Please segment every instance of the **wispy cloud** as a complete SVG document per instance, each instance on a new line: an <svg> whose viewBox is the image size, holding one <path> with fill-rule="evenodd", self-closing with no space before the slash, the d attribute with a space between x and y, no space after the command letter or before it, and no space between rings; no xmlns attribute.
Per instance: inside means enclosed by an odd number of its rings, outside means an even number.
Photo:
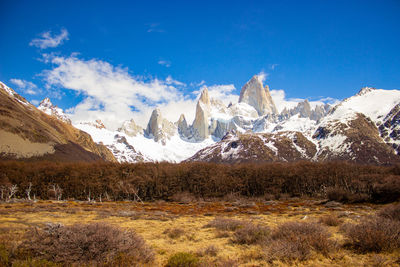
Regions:
<svg viewBox="0 0 400 267"><path fill-rule="evenodd" d="M26 93L32 95L34 95L38 93L37 90L37 86L33 83L29 81L18 79L10 79L10 82L14 84L20 89L22 90Z"/></svg>
<svg viewBox="0 0 400 267"><path fill-rule="evenodd" d="M264 83L269 75L269 73L266 73L266 72L262 70L261 72L257 74L257 76L260 82L263 83Z"/></svg>
<svg viewBox="0 0 400 267"><path fill-rule="evenodd" d="M270 68L271 70L275 70L275 68L279 66L279 64L270 64Z"/></svg>
<svg viewBox="0 0 400 267"><path fill-rule="evenodd" d="M49 63L55 64L55 67L42 73L46 83L53 90L58 87L73 90L83 95L85 99L76 106L69 110L73 119L77 122L97 119L102 118L104 122L113 128L119 127L122 121L133 118L141 125L145 126L149 118L152 111L155 107L160 107L165 117L172 121L176 121L181 113L188 111L185 107L194 106L190 109L195 109L195 100L184 96L181 89L187 85L183 83L175 80L169 76L164 80L156 79L146 79L139 77L132 76L127 68L116 67L107 62L94 59L88 60L84 60L74 55L68 57L52 56Z"/></svg>
<svg viewBox="0 0 400 267"><path fill-rule="evenodd" d="M70 39L68 38L69 34L66 29L61 29L61 32L57 35L58 34L53 34L49 31L45 32L40 35L41 38L36 38L32 40L29 44L30 46L34 46L39 48L41 49L45 49L51 47L53 48L58 46L62 44L64 41Z"/></svg>
<svg viewBox="0 0 400 267"><path fill-rule="evenodd" d="M161 28L160 27L160 23L149 23L145 25L147 26L147 32L150 33L154 32L155 33L161 33L165 32L165 30Z"/></svg>
<svg viewBox="0 0 400 267"><path fill-rule="evenodd" d="M274 90L270 90L271 97L272 97L279 112L280 112L285 108L290 109L295 107L301 102L305 101L305 99L299 98L287 98L286 95L285 91L281 89L276 89ZM315 108L315 106L320 105L327 103L334 105L335 104L340 100L328 97L317 97L312 100L308 99L310 104L312 108Z"/></svg>
<svg viewBox="0 0 400 267"><path fill-rule="evenodd" d="M32 104L36 106L38 106L40 102L39 100L34 99L30 101L31 103Z"/></svg>
<svg viewBox="0 0 400 267"><path fill-rule="evenodd" d="M164 66L168 68L171 66L171 62L169 61L164 60L160 60L159 59L158 64Z"/></svg>

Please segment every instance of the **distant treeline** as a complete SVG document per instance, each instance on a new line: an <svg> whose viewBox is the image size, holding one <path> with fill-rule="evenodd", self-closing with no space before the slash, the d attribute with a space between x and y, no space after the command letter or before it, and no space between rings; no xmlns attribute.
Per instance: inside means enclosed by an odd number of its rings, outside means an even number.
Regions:
<svg viewBox="0 0 400 267"><path fill-rule="evenodd" d="M259 197L267 199L279 198L283 196L290 197L300 197L305 196L352 202L389 202L398 200L400 196L400 165L392 166L374 166L356 165L342 162L316 163L304 162L288 163L242 164L229 165L208 163L183 163L179 164L165 163L148 163L126 164L104 163L79 163L25 162L3 161L0 165L0 179L1 199L6 201L15 198L68 199L105 201L109 200L113 201L130 199L147 201L158 200L171 200L179 194L186 194L198 199L222 198L227 196L248 197Z"/></svg>

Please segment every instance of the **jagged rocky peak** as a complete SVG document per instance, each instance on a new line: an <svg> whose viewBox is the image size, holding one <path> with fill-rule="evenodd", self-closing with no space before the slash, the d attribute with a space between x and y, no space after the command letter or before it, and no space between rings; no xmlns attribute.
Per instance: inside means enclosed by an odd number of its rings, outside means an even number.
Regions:
<svg viewBox="0 0 400 267"><path fill-rule="evenodd" d="M318 121L326 115L330 109L330 105L329 104L325 104L317 105L313 110L308 100L307 99L303 101L298 103L297 106L291 109L284 108L280 114L279 118L281 119L279 120L284 120L289 118L292 116L297 115L297 113L300 118L308 118L315 121Z"/></svg>
<svg viewBox="0 0 400 267"><path fill-rule="evenodd" d="M209 88L205 87L202 92L200 96L199 101L208 106L212 105L211 104L210 98L209 95L208 89Z"/></svg>
<svg viewBox="0 0 400 267"><path fill-rule="evenodd" d="M94 124L93 124L96 128L101 129L106 129L106 128L103 122L99 119L95 120Z"/></svg>
<svg viewBox="0 0 400 267"><path fill-rule="evenodd" d="M97 119L93 122L81 122L78 124L84 125L88 125L95 128L100 129L106 129L106 127L103 122L99 119Z"/></svg>
<svg viewBox="0 0 400 267"><path fill-rule="evenodd" d="M51 100L47 97L41 101L38 107L38 109L42 111L48 115L55 117L60 120L65 122L69 124L71 124L71 121L68 116L64 113L62 109L52 104Z"/></svg>
<svg viewBox="0 0 400 267"><path fill-rule="evenodd" d="M155 142L161 141L162 144L165 145L168 138L169 139L175 133L176 127L174 124L163 118L160 109L157 108L153 110L153 111L144 134L146 135L150 138L154 138Z"/></svg>
<svg viewBox="0 0 400 267"><path fill-rule="evenodd" d="M129 136L135 136L143 134L144 129L141 126L137 125L133 119L132 119L124 122L120 128L117 130L120 132L122 132L128 135Z"/></svg>
<svg viewBox="0 0 400 267"><path fill-rule="evenodd" d="M274 103L270 94L268 86L263 87L262 81L259 76L255 75L243 86L240 94L239 103L243 102L248 104L253 107L257 110L259 117L267 114L277 114L277 109Z"/></svg>
<svg viewBox="0 0 400 267"><path fill-rule="evenodd" d="M182 113L179 119L176 124L177 124L178 129L178 133L179 133L181 137L185 137L186 138L190 136L190 127L188 125L185 117Z"/></svg>
<svg viewBox="0 0 400 267"><path fill-rule="evenodd" d="M194 133L194 139L200 141L205 139L208 138L210 134L209 129L209 120L210 116L211 104L209 96L207 87L205 87L202 92L200 97L197 103L196 110L195 118L192 126Z"/></svg>
<svg viewBox="0 0 400 267"><path fill-rule="evenodd" d="M363 95L372 91L376 89L377 88L371 87L362 87L358 93L356 94L359 96Z"/></svg>

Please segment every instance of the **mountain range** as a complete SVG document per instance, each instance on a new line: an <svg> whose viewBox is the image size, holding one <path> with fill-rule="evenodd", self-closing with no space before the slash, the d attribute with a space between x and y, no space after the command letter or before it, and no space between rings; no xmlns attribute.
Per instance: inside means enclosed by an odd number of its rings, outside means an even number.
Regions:
<svg viewBox="0 0 400 267"><path fill-rule="evenodd" d="M107 129L100 119L90 122L72 123L67 114L51 103L50 99L46 98L36 108L4 84L0 83L1 100L0 105L0 152L2 158L40 158L66 160L105 160L123 162L167 161L171 162L192 161L203 161L223 163L258 162L287 162L303 160L314 161L338 161L342 160L365 164L392 164L400 161L400 90L387 90L364 87L357 94L334 105L326 104L315 105L306 100L297 104L294 108L285 108L279 113L268 87L263 85L261 77L255 75L243 86L237 103L230 103L227 107L221 100L210 98L207 87L204 87L197 102L195 117L192 123L187 121L183 113L176 122L169 122L158 108L153 111L146 127L142 128L132 120L126 121L116 130ZM78 149L82 155L71 151Z"/></svg>

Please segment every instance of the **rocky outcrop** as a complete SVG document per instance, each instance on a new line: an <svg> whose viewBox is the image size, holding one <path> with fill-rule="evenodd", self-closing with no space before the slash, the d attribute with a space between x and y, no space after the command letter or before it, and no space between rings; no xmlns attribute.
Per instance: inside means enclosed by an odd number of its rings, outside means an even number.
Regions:
<svg viewBox="0 0 400 267"><path fill-rule="evenodd" d="M127 135L132 137L135 136L143 134L144 130L141 126L137 125L133 119L132 119L128 121L125 121L122 125L118 130L118 131L126 134Z"/></svg>
<svg viewBox="0 0 400 267"><path fill-rule="evenodd" d="M269 91L269 87L267 86L264 88L262 83L259 77L255 74L243 87L240 94L239 103L246 103L255 108L259 116L262 116L268 114L273 114L277 113L277 109L273 101Z"/></svg>
<svg viewBox="0 0 400 267"><path fill-rule="evenodd" d="M68 116L64 113L62 109L57 107L58 106L53 105L49 98L44 98L40 103L38 107L38 109L42 111L48 115L56 117L56 118L69 124L71 124L71 121Z"/></svg>
<svg viewBox="0 0 400 267"><path fill-rule="evenodd" d="M176 124L178 128L178 132L182 138L188 138L190 135L190 129L188 125L185 117L182 113L179 119Z"/></svg>
<svg viewBox="0 0 400 267"><path fill-rule="evenodd" d="M387 114L378 128L381 136L384 140L389 146L393 147L398 155L400 155L400 104L398 104L394 107L393 107L391 111Z"/></svg>
<svg viewBox="0 0 400 267"><path fill-rule="evenodd" d="M360 89L360 91L355 95L357 96L361 96L373 91L374 90L377 88L369 87L364 87Z"/></svg>
<svg viewBox="0 0 400 267"><path fill-rule="evenodd" d="M209 121L210 117L211 105L209 96L207 88L204 88L199 99L197 103L196 110L195 118L192 126L193 132L193 136L195 140L200 141L205 139L209 137L210 134L209 129Z"/></svg>
<svg viewBox="0 0 400 267"><path fill-rule="evenodd" d="M81 122L80 124L84 125L88 125L94 127L98 129L106 129L106 127L103 122L99 119L98 119L93 122Z"/></svg>
<svg viewBox="0 0 400 267"><path fill-rule="evenodd" d="M158 109L153 110L152 114L148 123L147 127L145 131L145 135L150 138L154 138L155 142L161 141L162 144L165 145L168 138L169 139L174 134L176 130L176 126L172 123L162 117L160 109L156 108Z"/></svg>
<svg viewBox="0 0 400 267"><path fill-rule="evenodd" d="M296 107L292 108L293 109L288 109L285 107L282 111L279 116L280 121L289 119L291 117L298 114L299 118L308 118L315 121L319 121L322 118L328 113L330 109L330 105L328 104L322 105L324 104L316 106L313 110L308 100L307 99L302 102L299 102Z"/></svg>
<svg viewBox="0 0 400 267"><path fill-rule="evenodd" d="M362 164L391 164L399 161L400 158L396 155L394 149L386 144L380 136L378 129L375 124L371 119L360 113L355 113L353 117L350 117L346 120L330 120L329 118L321 123L313 135L313 139L318 142L319 150L314 159L317 161L333 161L342 160L351 161Z"/></svg>
<svg viewBox="0 0 400 267"><path fill-rule="evenodd" d="M128 143L127 139L124 136L117 134L114 137L115 143L107 146L112 152L115 156L119 162L127 162L132 163L150 161L150 160L143 156L143 154L135 150L135 149L132 145Z"/></svg>
<svg viewBox="0 0 400 267"><path fill-rule="evenodd" d="M272 134L262 133L255 134L251 133L242 134L232 131L223 137L221 141L215 144L205 148L196 153L193 157L190 158L186 161L202 161L220 163L264 162L283 162L303 160L310 160L316 152L316 146L299 132L284 132Z"/></svg>

